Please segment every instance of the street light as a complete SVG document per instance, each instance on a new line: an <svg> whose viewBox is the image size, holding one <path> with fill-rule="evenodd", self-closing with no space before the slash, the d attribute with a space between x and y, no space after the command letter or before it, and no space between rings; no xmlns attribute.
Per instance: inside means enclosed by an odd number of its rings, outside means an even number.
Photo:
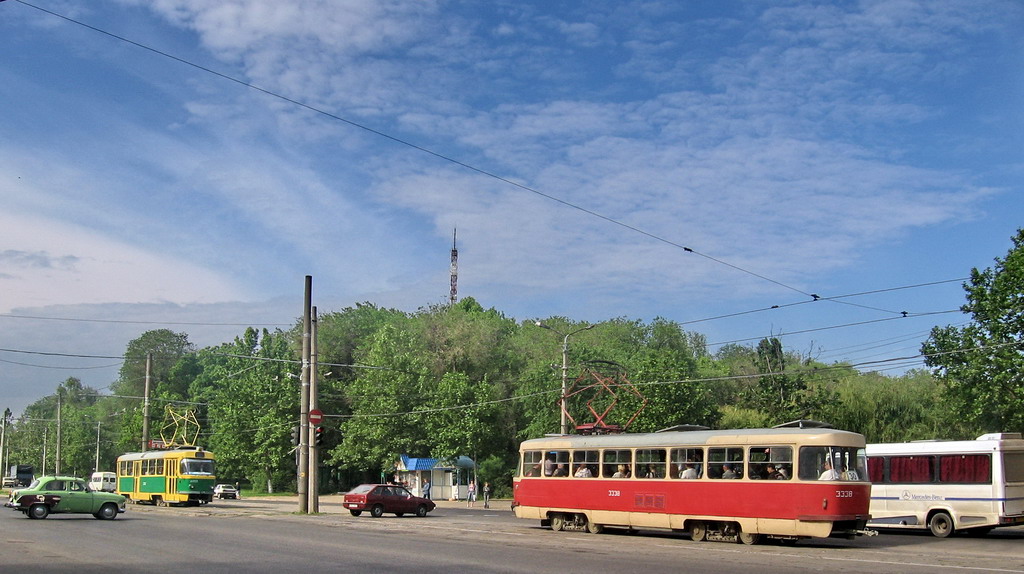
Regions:
<svg viewBox="0 0 1024 574"><path fill-rule="evenodd" d="M560 424L560 431L562 435L568 435L566 415L566 400L568 369L568 340L571 335L591 329L597 325L591 325L577 329L566 334L545 324L540 321L535 321L535 325L541 328L549 330L563 336L562 355L561 395L559 403L561 413Z"/></svg>

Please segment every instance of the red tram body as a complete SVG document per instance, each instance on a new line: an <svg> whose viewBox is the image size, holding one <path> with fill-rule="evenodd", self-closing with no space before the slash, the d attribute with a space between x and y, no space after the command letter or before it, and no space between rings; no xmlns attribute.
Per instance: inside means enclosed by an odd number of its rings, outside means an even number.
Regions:
<svg viewBox="0 0 1024 574"><path fill-rule="evenodd" d="M517 517L538 520L556 530L580 528L599 533L604 526L671 529L689 532L694 539L737 540L753 544L762 536L789 539L813 537L852 537L863 532L869 516L870 484L866 479L863 435L839 430L781 428L584 436L552 436L523 442L520 449L520 465L514 483L514 506Z"/></svg>

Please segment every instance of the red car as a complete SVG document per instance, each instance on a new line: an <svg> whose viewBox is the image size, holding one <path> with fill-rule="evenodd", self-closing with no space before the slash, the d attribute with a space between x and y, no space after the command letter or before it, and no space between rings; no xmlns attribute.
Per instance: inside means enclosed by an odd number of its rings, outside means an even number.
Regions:
<svg viewBox="0 0 1024 574"><path fill-rule="evenodd" d="M435 508L435 504L429 499L413 496L404 486L377 484L364 484L356 487L344 495L343 506L348 509L353 516L359 516L365 510L369 510L372 517L379 517L386 513L394 513L398 518L407 513L422 517Z"/></svg>

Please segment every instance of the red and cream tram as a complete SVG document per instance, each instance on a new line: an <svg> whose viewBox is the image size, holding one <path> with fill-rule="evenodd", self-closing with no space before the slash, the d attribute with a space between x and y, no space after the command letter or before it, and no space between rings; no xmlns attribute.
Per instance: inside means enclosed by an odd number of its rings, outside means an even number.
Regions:
<svg viewBox="0 0 1024 574"><path fill-rule="evenodd" d="M739 541L753 545L763 536L792 540L810 537L852 537L863 532L869 515L871 484L867 481L864 436L834 429L771 428L763 429L674 431L640 434L560 435L524 441L520 448L520 465L514 481L514 508L518 518L537 519L554 530L573 529L599 533L604 527L657 528L688 531L694 540Z"/></svg>

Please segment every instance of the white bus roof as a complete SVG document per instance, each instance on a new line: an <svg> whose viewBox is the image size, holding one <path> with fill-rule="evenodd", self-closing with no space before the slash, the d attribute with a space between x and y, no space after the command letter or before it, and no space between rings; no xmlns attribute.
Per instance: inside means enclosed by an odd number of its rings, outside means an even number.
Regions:
<svg viewBox="0 0 1024 574"><path fill-rule="evenodd" d="M900 443L887 443L867 444L866 449L867 456L910 454L976 453L994 452L1000 450L1024 450L1024 439L1020 433L991 433L979 436L976 440L937 440L915 441Z"/></svg>

